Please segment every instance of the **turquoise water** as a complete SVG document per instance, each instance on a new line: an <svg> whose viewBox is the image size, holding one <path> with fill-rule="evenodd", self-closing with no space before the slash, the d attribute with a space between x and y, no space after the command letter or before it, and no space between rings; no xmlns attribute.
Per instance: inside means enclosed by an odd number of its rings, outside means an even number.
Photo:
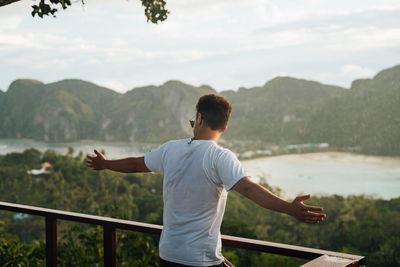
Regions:
<svg viewBox="0 0 400 267"><path fill-rule="evenodd" d="M13 218L17 220L19 220L24 219L29 217L29 215L24 213L18 213L14 215Z"/></svg>
<svg viewBox="0 0 400 267"><path fill-rule="evenodd" d="M242 162L249 174L257 180L260 177L264 177L270 185L281 188L284 192L284 196L292 198L299 194L326 195L330 195L335 194L344 196L365 194L366 195L388 199L400 196L400 158L382 157L369 156L345 153L331 152L317 153L289 155L256 159Z"/></svg>
<svg viewBox="0 0 400 267"><path fill-rule="evenodd" d="M65 154L68 152L68 148L71 147L74 149L76 155L81 151L85 154L94 154L93 151L95 148L99 150L103 150L106 152L106 156L110 158L116 158L142 155L147 152L156 147L157 145L133 143L113 143L94 141L85 141L66 143L47 143L30 140L22 139L0 139L0 155L2 155L13 152L22 152L29 148L33 148L37 149L42 152L46 150L51 149L63 154Z"/></svg>
<svg viewBox="0 0 400 267"><path fill-rule="evenodd" d="M261 177L265 178L270 185L282 188L285 197L291 198L302 193L316 195L329 195L336 194L345 196L363 194L388 199L400 196L400 158L367 156L347 153L326 152L324 153L298 154L261 158L242 162L249 175L256 181ZM94 141L87 141L68 143L49 144L27 140L0 140L0 154L6 154L12 152L21 152L28 148L33 147L41 151L48 149L53 149L61 153L67 153L69 147L73 147L76 154L80 152L93 154L93 148L106 151L106 156L111 159L132 156L139 156L158 146L156 145L128 143L110 143Z"/></svg>

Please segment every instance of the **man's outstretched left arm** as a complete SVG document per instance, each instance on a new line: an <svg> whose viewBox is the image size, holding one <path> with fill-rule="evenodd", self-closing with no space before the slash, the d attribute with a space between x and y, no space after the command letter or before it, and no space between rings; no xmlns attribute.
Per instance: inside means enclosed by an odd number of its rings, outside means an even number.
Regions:
<svg viewBox="0 0 400 267"><path fill-rule="evenodd" d="M232 190L236 191L244 196L248 198L257 204L265 208L275 211L288 214L303 222L313 224L320 222L324 220L327 214L321 213L317 213L323 211L323 208L314 206L306 205L302 202L310 198L310 195L299 196L292 202L288 202L282 199L271 192L267 189L260 185L251 181L249 177L244 177L237 182L232 188Z"/></svg>
<svg viewBox="0 0 400 267"><path fill-rule="evenodd" d="M144 157L131 157L122 159L114 160L107 160L104 155L96 150L94 150L96 156L87 155L86 165L94 170L101 170L108 169L114 171L125 173L142 172L150 172L150 171L145 164Z"/></svg>

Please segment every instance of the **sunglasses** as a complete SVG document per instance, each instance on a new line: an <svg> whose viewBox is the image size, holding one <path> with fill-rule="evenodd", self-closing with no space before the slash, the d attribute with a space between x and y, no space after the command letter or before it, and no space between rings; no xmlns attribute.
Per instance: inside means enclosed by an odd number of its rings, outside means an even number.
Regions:
<svg viewBox="0 0 400 267"><path fill-rule="evenodd" d="M194 128L195 122L195 115L193 118L189 120L191 127Z"/></svg>

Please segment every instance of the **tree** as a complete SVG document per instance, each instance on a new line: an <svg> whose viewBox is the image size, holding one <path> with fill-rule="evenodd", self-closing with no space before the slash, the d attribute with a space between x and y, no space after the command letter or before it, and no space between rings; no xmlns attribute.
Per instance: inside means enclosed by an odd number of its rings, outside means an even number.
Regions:
<svg viewBox="0 0 400 267"><path fill-rule="evenodd" d="M140 0L144 8L144 12L148 22L150 21L155 24L162 21L166 20L169 13L165 6L167 1L163 0ZM33 9L31 13L33 17L37 14L41 19L45 15L49 16L50 14L54 16L58 11L57 7L61 6L63 10L72 4L70 0L40 0L39 4L31 6ZM0 7L20 1L21 0L0 0ZM81 0L83 6L85 4L85 0Z"/></svg>

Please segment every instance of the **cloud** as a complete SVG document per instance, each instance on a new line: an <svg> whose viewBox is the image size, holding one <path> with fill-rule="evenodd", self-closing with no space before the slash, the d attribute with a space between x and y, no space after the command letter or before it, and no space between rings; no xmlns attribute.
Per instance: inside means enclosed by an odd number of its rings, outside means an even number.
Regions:
<svg viewBox="0 0 400 267"><path fill-rule="evenodd" d="M337 67L333 67L330 69L327 68L315 73L311 72L312 73L303 73L296 76L299 77L314 80L327 84L335 85L340 86L346 88L350 88L351 83L355 80L358 79L372 78L376 74L379 69L374 69L370 67L362 66L360 64L348 63Z"/></svg>
<svg viewBox="0 0 400 267"><path fill-rule="evenodd" d="M168 20L158 25L147 23L139 0L124 1L97 0L89 2L83 8L80 2L73 2L73 6L59 13L56 18L49 17L44 19L30 17L31 2L24 1L0 9L0 62L0 87L22 73L31 73L52 80L66 75L95 80L102 76L100 82L118 91L125 90L130 84L128 80L132 77L141 83L153 84L170 79L179 79L198 84L205 83L221 88L236 88L242 85L256 85L262 83L274 73L281 72L301 78L310 78L337 84L348 84L354 78L361 77L381 68L399 63L400 31L400 0L358 1L300 0L295 1L259 0L248 1L238 0L184 0L167 0L167 7L171 12Z"/></svg>
<svg viewBox="0 0 400 267"><path fill-rule="evenodd" d="M22 0L23 1L18 1L8 5L0 7L0 16L1 20L10 18L15 17L22 17L31 16L30 12L32 11L32 7L31 7L33 3L32 1Z"/></svg>
<svg viewBox="0 0 400 267"><path fill-rule="evenodd" d="M99 81L95 81L94 83L99 85L113 90L120 93L123 93L129 90L129 89L126 85L126 84L118 80L103 80Z"/></svg>
<svg viewBox="0 0 400 267"><path fill-rule="evenodd" d="M376 71L375 71L370 68L366 67L362 67L355 64L347 64L343 66L341 70L342 75L346 77L351 77L351 79L366 78L372 78Z"/></svg>
<svg viewBox="0 0 400 267"><path fill-rule="evenodd" d="M1 30L0 31L0 50L16 50L19 48L27 48L40 47L34 42L33 41L33 34L23 34L19 32L8 32Z"/></svg>
<svg viewBox="0 0 400 267"><path fill-rule="evenodd" d="M22 56L11 57L4 60L5 63L12 66L23 67L28 66L32 69L41 69L49 72L51 68L55 68L59 69L66 68L72 66L77 62L76 58L54 58L50 59L42 60L42 56L38 55L20 55Z"/></svg>
<svg viewBox="0 0 400 267"><path fill-rule="evenodd" d="M71 47L79 46L80 49L84 49L86 42L77 38L73 38L71 39L61 33L53 33L31 32L27 30L10 31L0 30L0 49L2 49L18 51L30 49L36 50L55 51L67 50ZM67 47L66 44L70 44Z"/></svg>
<svg viewBox="0 0 400 267"><path fill-rule="evenodd" d="M9 16L2 18L0 26L0 30L14 30L19 28L21 23L23 19L21 16L15 15L11 15L13 16Z"/></svg>
<svg viewBox="0 0 400 267"><path fill-rule="evenodd" d="M400 44L400 27L382 28L366 26L364 27L352 28L337 30L332 31L326 34L321 34L323 39L325 43L324 45L327 49L332 50L336 52L357 52L366 51L378 48L382 49L390 47L398 47Z"/></svg>

